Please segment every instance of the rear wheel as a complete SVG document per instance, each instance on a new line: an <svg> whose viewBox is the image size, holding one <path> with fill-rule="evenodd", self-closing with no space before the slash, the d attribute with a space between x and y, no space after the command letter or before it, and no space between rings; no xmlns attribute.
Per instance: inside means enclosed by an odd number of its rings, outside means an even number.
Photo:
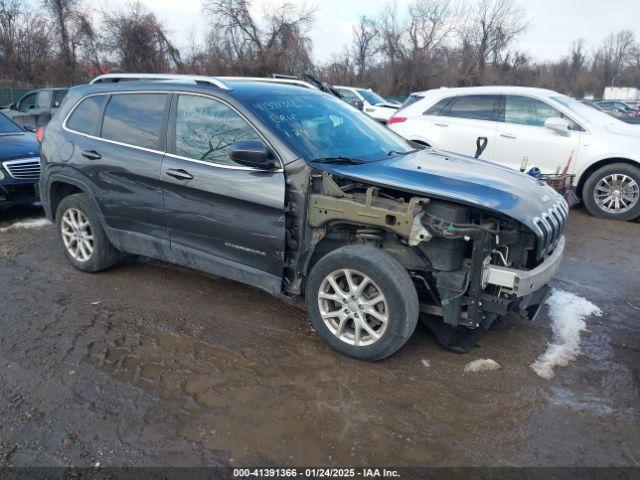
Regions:
<svg viewBox="0 0 640 480"><path fill-rule="evenodd" d="M318 261L308 279L306 289L306 303L312 325L330 346L338 351L354 358L373 361L382 359L394 353L405 344L415 329L419 313L418 298L415 288L406 270L389 254L377 248L362 246L346 246L331 252Z"/></svg>
<svg viewBox="0 0 640 480"><path fill-rule="evenodd" d="M594 172L587 180L584 185L582 195L585 206L592 215L603 218L626 221L634 219L640 216L640 169L631 165L619 163L607 165Z"/></svg>
<svg viewBox="0 0 640 480"><path fill-rule="evenodd" d="M57 231L66 256L69 262L78 269L87 272L96 272L112 266L117 260L119 253L110 243L102 227L98 210L92 200L85 193L69 195L61 201L57 209L56 216Z"/></svg>

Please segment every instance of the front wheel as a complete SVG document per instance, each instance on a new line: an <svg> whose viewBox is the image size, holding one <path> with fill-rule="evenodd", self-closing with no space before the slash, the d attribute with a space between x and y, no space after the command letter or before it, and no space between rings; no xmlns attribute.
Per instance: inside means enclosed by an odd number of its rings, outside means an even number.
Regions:
<svg viewBox="0 0 640 480"><path fill-rule="evenodd" d="M640 169L631 165L621 163L607 165L592 173L584 185L582 195L584 205L591 214L597 217L609 219L626 221L634 219L640 216Z"/></svg>
<svg viewBox="0 0 640 480"><path fill-rule="evenodd" d="M312 270L306 285L306 303L312 325L329 345L339 352L358 359L372 361L390 356L403 346L414 332L418 320L419 306L416 290L406 270L389 254L377 248L364 246L346 246L331 252L318 261Z"/></svg>

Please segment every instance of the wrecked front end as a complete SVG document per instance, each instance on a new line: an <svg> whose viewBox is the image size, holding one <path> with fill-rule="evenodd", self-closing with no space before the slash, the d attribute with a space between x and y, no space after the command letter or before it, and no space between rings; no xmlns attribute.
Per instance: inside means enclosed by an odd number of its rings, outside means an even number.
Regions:
<svg viewBox="0 0 640 480"><path fill-rule="evenodd" d="M375 186L326 172L315 171L309 178L305 228L307 232L305 269L310 269L315 260L332 250L346 244L364 244L384 249L407 269L418 293L422 320L429 326L443 346L455 351L467 352L498 316L512 313L530 320L535 317L548 292L547 284L558 269L564 248L563 228L568 214L567 205L559 197L549 219L547 212L540 216L540 231L536 231L514 219L477 207L433 197L412 194L399 189Z"/></svg>

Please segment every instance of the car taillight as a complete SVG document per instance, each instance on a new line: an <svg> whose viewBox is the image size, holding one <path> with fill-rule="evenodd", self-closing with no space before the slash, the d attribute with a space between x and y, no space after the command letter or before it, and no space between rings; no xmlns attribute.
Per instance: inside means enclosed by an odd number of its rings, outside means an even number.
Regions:
<svg viewBox="0 0 640 480"><path fill-rule="evenodd" d="M387 123L388 125L396 123L401 123L407 120L407 118L406 117L392 116L388 121Z"/></svg>
<svg viewBox="0 0 640 480"><path fill-rule="evenodd" d="M41 127L37 129L36 133L37 141L40 143L42 143L45 131L45 127Z"/></svg>

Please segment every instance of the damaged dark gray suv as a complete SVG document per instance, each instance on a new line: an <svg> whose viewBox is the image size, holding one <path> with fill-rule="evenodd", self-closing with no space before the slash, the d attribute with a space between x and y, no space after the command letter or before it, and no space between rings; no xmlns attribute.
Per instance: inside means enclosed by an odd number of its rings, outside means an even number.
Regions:
<svg viewBox="0 0 640 480"><path fill-rule="evenodd" d="M45 132L41 148L42 166L40 192L48 217L54 221L67 259L78 269L92 273L112 266L122 252L144 255L233 279L290 299L305 297L310 319L317 332L336 350L361 360L379 360L395 352L411 337L419 317L433 330L441 344L456 351L467 351L497 317L511 312L533 319L548 290L547 284L559 266L564 247L563 229L569 211L564 200L547 186L529 176L471 158L411 144L347 104L322 92L272 82L190 76L114 74L97 78L91 85L72 88Z"/></svg>

